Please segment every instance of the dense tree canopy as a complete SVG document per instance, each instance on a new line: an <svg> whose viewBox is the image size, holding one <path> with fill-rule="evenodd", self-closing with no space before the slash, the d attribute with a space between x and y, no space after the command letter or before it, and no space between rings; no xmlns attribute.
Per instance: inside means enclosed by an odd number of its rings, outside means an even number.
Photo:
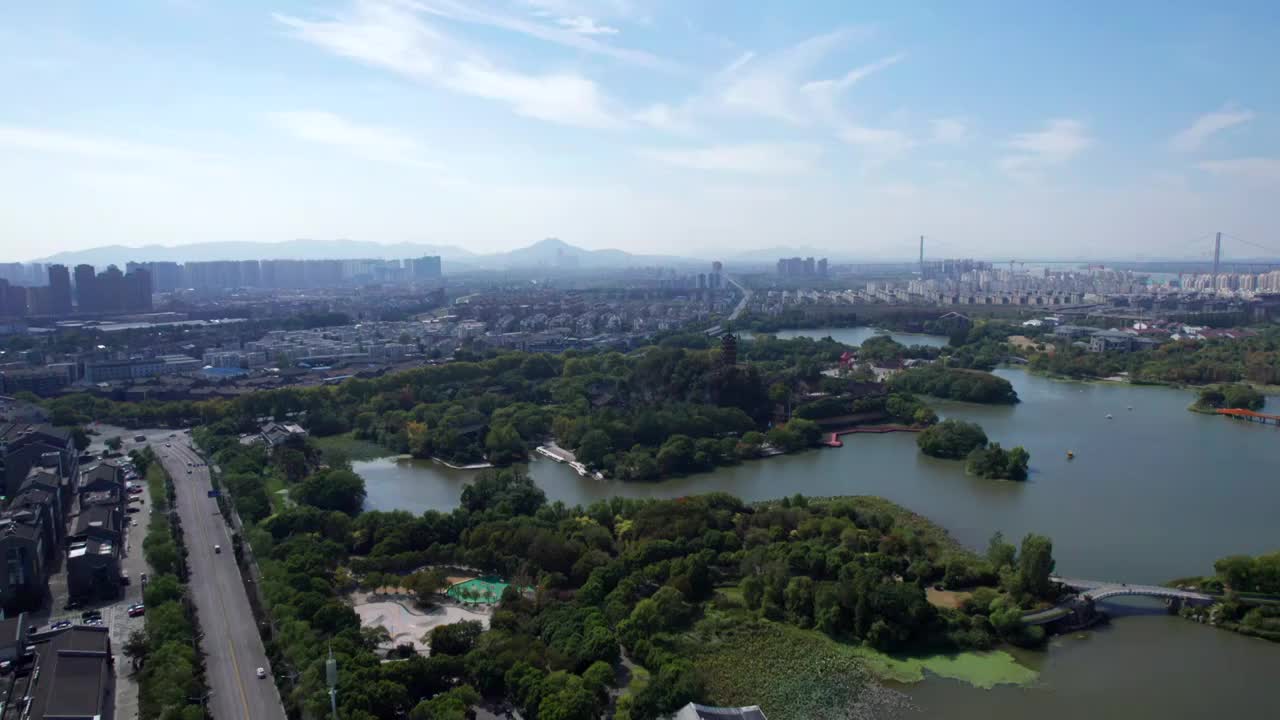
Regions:
<svg viewBox="0 0 1280 720"><path fill-rule="evenodd" d="M1011 384L1003 378L981 371L932 365L904 370L891 379L890 387L897 391L920 394L962 401L991 404L1010 404L1018 402L1018 397Z"/></svg>
<svg viewBox="0 0 1280 720"><path fill-rule="evenodd" d="M963 459L976 449L984 448L988 442L985 433L978 424L952 419L948 419L926 429L917 436L917 443L922 452L933 457L949 459Z"/></svg>

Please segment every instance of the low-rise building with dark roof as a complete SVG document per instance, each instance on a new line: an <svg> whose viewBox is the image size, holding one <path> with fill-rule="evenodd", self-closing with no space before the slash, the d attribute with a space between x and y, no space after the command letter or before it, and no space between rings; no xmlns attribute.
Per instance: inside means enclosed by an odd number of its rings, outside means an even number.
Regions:
<svg viewBox="0 0 1280 720"><path fill-rule="evenodd" d="M33 720L114 720L115 662L107 627L73 626L49 636L47 640L35 644L36 668L30 673L26 696L29 700L24 717Z"/></svg>
<svg viewBox="0 0 1280 720"><path fill-rule="evenodd" d="M106 504L83 507L75 519L69 537L72 541L81 539L96 538L118 543L122 538L123 524L122 513L115 506Z"/></svg>
<svg viewBox="0 0 1280 720"><path fill-rule="evenodd" d="M115 490L124 492L126 479L124 469L117 464L109 461L101 461L82 471L77 484L77 495L82 496L87 493Z"/></svg>
<svg viewBox="0 0 1280 720"><path fill-rule="evenodd" d="M97 537L91 536L71 540L67 551L66 570L68 596L78 600L99 599L114 599L120 595L120 548L119 543Z"/></svg>
<svg viewBox="0 0 1280 720"><path fill-rule="evenodd" d="M47 593L48 563L51 549L47 545L47 534L37 521L32 525L30 512L19 516L7 512L0 515L0 561L4 562L4 572L0 572L0 603L6 614L38 607Z"/></svg>

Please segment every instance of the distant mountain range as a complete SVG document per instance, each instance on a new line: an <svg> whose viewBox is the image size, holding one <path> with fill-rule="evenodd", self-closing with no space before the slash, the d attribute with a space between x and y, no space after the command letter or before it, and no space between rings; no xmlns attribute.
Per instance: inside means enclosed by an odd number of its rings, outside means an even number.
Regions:
<svg viewBox="0 0 1280 720"><path fill-rule="evenodd" d="M114 264L123 267L126 262L181 262L227 260L300 259L396 259L438 255L446 265L446 270L541 268L617 268L634 266L702 264L706 261L672 256L640 255L614 249L590 250L575 246L555 238L548 238L525 247L501 253L477 254L456 246L412 243L381 244L367 241L302 239L275 243L245 242L209 242L175 246L152 245L137 247L114 245L59 253L34 261L46 263L59 263L72 267L80 263L101 267Z"/></svg>

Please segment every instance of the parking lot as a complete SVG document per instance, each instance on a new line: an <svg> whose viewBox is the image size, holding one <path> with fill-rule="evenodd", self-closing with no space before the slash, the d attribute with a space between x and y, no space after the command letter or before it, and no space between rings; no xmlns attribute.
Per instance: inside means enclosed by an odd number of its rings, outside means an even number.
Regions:
<svg viewBox="0 0 1280 720"><path fill-rule="evenodd" d="M130 502L129 506L138 507L140 511L126 514L123 553L121 565L131 582L121 587L122 592L119 598L110 602L96 601L72 610L66 610L68 600L65 558L60 561L56 571L49 576L50 606L39 611L28 613L29 624L43 627L61 621L69 621L74 624L82 623L82 613L88 610L101 611L103 625L108 628L113 652L116 656L117 675L115 705L115 719L130 720L137 717L138 688L131 664L123 655L123 649L131 632L144 629L144 616L130 618L126 610L130 605L142 602L143 586L141 581L143 574L150 572L143 557L142 545L152 508L152 500L144 479L139 477L129 481L143 488L141 492L129 497L141 498L141 502ZM130 437L125 447L125 452L138 446Z"/></svg>

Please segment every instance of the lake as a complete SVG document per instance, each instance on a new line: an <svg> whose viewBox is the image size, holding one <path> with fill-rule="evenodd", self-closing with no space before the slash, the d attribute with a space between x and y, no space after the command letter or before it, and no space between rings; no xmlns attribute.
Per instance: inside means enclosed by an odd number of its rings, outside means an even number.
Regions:
<svg viewBox="0 0 1280 720"><path fill-rule="evenodd" d="M940 415L979 422L993 441L1026 447L1031 455L1031 476L1025 484L966 477L961 463L921 456L912 433L845 436L843 448L808 451L652 484L630 484L581 478L565 466L542 459L529 464L530 474L551 499L576 504L612 496L671 497L713 491L727 491L750 501L801 493L814 496L858 494L881 495L935 520L968 546L982 549L995 529L1015 542L1029 531L1052 537L1058 572L1071 576L1136 583L1161 583L1177 577L1209 573L1215 559L1234 553L1256 554L1280 549L1276 518L1280 500L1280 429L1188 412L1192 391L1111 383L1072 383L1002 368L997 374L1011 381L1024 402L1011 407L935 402ZM981 691L937 678L906 689L932 717L985 718L1073 718L1086 708L1096 717L1203 717L1207 707L1266 716L1277 704L1267 680L1280 668L1280 647L1159 614L1120 618L1112 627L1077 638L1059 638L1050 652L1028 655L1043 671L1038 686ZM367 482L369 509L452 509L471 474L424 462L386 459L354 465Z"/></svg>

